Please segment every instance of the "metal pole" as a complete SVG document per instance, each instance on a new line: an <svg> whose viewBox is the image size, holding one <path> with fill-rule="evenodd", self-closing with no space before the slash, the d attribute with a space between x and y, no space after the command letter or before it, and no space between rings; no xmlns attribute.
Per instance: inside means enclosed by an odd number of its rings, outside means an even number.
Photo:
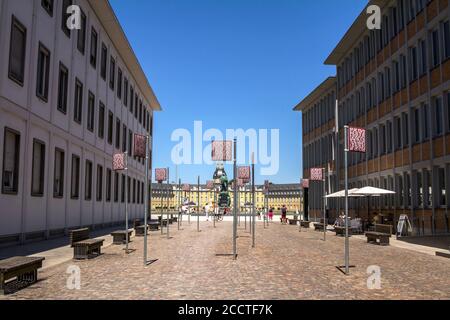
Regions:
<svg viewBox="0 0 450 320"><path fill-rule="evenodd" d="M345 272L348 276L349 272L349 232L348 209L348 150L348 126L344 126L344 142L345 146L344 151L345 183Z"/></svg>
<svg viewBox="0 0 450 320"><path fill-rule="evenodd" d="M197 198L198 202L197 207L197 231L200 232L200 176L198 176L197 191Z"/></svg>
<svg viewBox="0 0 450 320"><path fill-rule="evenodd" d="M237 245L236 241L237 237L237 166L236 168L237 163L237 159L236 155L237 151L237 140L235 137L234 142L234 149L233 160L234 158L233 172L234 178L233 176L234 182L234 208L233 229L233 255L235 261L237 258Z"/></svg>
<svg viewBox="0 0 450 320"><path fill-rule="evenodd" d="M326 233L327 229L326 216L326 180L325 176L326 170L327 169L323 168L323 218L324 236L324 241L326 241Z"/></svg>
<svg viewBox="0 0 450 320"><path fill-rule="evenodd" d="M244 218L245 230L247 230L247 207L248 209L247 204L247 184L245 184L244 187Z"/></svg>
<svg viewBox="0 0 450 320"><path fill-rule="evenodd" d="M218 188L214 187L214 194L215 200L213 208L214 210L213 223L213 227L216 228L216 222L217 212L216 208L218 207L217 202L217 189Z"/></svg>
<svg viewBox="0 0 450 320"><path fill-rule="evenodd" d="M160 204L161 205L160 212L161 214L160 219L161 235L163 235L163 195L165 194L163 190L163 184L159 182L158 183L159 187L160 185L160 195L161 199Z"/></svg>
<svg viewBox="0 0 450 320"><path fill-rule="evenodd" d="M252 236L252 247L255 248L255 236L256 238L255 231L256 231L255 228L256 223L255 220L255 169L254 152L252 155L252 187L251 185L252 191L252 212L251 216L252 220L251 228Z"/></svg>
<svg viewBox="0 0 450 320"><path fill-rule="evenodd" d="M145 188L144 195L145 193L144 208L144 267L147 263L147 247L148 229L147 216L148 212L147 208L150 207L151 209L151 196L149 197L150 192L149 191L149 184L148 180L149 170L149 157L148 155L150 150L149 145L149 136L146 136L146 146L145 171Z"/></svg>
<svg viewBox="0 0 450 320"><path fill-rule="evenodd" d="M169 230L169 215L170 203L169 205L170 197L170 177L169 168L167 168L167 186L168 184L167 193L167 239L170 239Z"/></svg>
<svg viewBox="0 0 450 320"><path fill-rule="evenodd" d="M177 194L178 202L177 208L178 212L178 217L177 222L178 226L178 230L180 230L181 210L181 179L179 179Z"/></svg>
<svg viewBox="0 0 450 320"><path fill-rule="evenodd" d="M128 255L129 244L128 227L129 229L128 222L128 197L129 199L128 188L129 184L128 183L128 152L125 152L125 170L126 174L125 183L125 216L126 222L125 220L126 238L126 252Z"/></svg>
<svg viewBox="0 0 450 320"><path fill-rule="evenodd" d="M191 216L190 203L189 204L188 207L188 223L190 226L191 222ZM189 190L189 202L190 202L192 201L191 198L191 190Z"/></svg>

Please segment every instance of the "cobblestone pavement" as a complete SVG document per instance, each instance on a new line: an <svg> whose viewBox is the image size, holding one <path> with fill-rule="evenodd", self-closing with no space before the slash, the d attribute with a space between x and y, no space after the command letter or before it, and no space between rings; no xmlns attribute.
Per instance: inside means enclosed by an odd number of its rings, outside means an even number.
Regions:
<svg viewBox="0 0 450 320"><path fill-rule="evenodd" d="M237 262L229 256L215 256L232 252L231 232L233 224L221 221L214 230L211 222L201 222L201 232L196 231L196 220L191 225L183 224L183 230L178 231L174 224L169 232L173 238L169 240L159 232L152 233L149 239L149 259L155 258L159 260L147 267L143 267L143 238L134 238L129 248L136 249L133 253L126 255L122 246L112 246L105 249L103 255L90 261L64 263L39 272L39 282L29 287L0 299L173 299L181 300L190 299L248 299L252 300L303 299L450 299L450 259L432 256L404 249L372 245L355 238L350 239L352 269L350 277L344 275L335 267L343 264L344 239L329 233L326 242L322 241L323 233L311 230L299 232L298 227L274 223L266 230L258 223L256 249L251 249L251 237L242 224L239 230ZM381 290L367 290L367 266L376 265L381 268ZM70 290L65 286L69 275L66 271L71 264L81 268L81 290Z"/></svg>

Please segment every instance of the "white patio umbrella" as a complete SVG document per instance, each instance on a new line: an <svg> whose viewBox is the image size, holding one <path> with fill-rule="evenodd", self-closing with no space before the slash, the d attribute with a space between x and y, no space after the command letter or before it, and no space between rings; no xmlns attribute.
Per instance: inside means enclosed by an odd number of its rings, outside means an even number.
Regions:
<svg viewBox="0 0 450 320"><path fill-rule="evenodd" d="M394 191L368 186L357 190L354 194L354 195L361 196L378 196L394 194L396 193Z"/></svg>
<svg viewBox="0 0 450 320"><path fill-rule="evenodd" d="M345 196L345 190L342 190L335 193L325 196L325 198L344 198ZM351 197L361 197L364 195L359 195L355 193L360 190L356 188L348 191L348 196Z"/></svg>

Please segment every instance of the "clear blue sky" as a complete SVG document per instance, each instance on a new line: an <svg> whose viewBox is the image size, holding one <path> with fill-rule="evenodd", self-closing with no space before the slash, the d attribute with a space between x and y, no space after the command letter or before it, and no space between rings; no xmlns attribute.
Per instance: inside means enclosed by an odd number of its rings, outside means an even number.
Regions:
<svg viewBox="0 0 450 320"><path fill-rule="evenodd" d="M298 182L301 176L301 114L292 111L294 106L327 77L335 74L335 68L322 65L326 58L368 2L364 0L140 0L110 0L122 26L159 100L164 111L155 115L153 167L170 167L171 179L175 180L175 166L171 161L171 152L176 143L171 141L171 133L179 127L193 131L194 121L201 120L205 130L211 128L224 129L280 129L280 170L276 176L266 177L257 175L257 184L269 179L275 183L289 183ZM178 168L179 175L183 182L195 183L199 174L202 183L212 178L215 166L199 165L185 165ZM227 171L230 177L233 171L227 166Z"/></svg>

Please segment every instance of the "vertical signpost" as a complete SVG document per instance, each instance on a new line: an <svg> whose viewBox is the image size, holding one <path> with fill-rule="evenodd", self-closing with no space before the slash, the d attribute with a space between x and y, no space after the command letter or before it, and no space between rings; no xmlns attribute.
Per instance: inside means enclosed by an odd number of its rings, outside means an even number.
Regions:
<svg viewBox="0 0 450 320"><path fill-rule="evenodd" d="M313 181L322 181L323 185L323 199L324 203L323 212L323 218L324 242L326 239L326 232L327 228L326 217L326 210L325 205L326 197L325 199L326 193L325 172L325 168L311 168L310 173L310 180Z"/></svg>
<svg viewBox="0 0 450 320"><path fill-rule="evenodd" d="M251 182L252 184L251 188L252 192L252 215L251 213L252 219L251 225L252 237L252 247L255 248L255 239L256 235L255 234L256 230L255 229L256 224L255 217L256 219L255 204L255 162L254 153L252 153L252 170L251 168L252 176Z"/></svg>
<svg viewBox="0 0 450 320"><path fill-rule="evenodd" d="M167 222L167 239L170 239L169 232L170 227L169 229L170 216L169 218L170 212L170 200L171 192L170 179L170 175L169 168L166 169L167 177L167 186L168 184L167 193L167 219L166 224Z"/></svg>
<svg viewBox="0 0 450 320"><path fill-rule="evenodd" d="M166 181L167 177L167 173L165 168L157 168L159 169L155 169L155 178L158 183L161 186L160 190L161 202L160 200L161 206L161 211L160 209L161 215L160 220L161 234L163 234L163 193L164 195L163 186L163 182ZM168 224L167 227L168 229Z"/></svg>
<svg viewBox="0 0 450 320"><path fill-rule="evenodd" d="M299 232L301 232L302 224L303 220L305 216L305 190L309 188L309 180L307 179L302 179L301 184L303 190L302 195L302 197L300 197L300 208L302 208L302 213L300 219L300 223ZM303 200L303 204L302 202Z"/></svg>
<svg viewBox="0 0 450 320"><path fill-rule="evenodd" d="M148 228L148 215L151 214L151 188L149 188L151 181L151 177L149 180L149 172L151 167L150 148L149 144L150 142L149 136L142 135L138 134L134 134L134 151L133 155L138 158L145 159L145 164L144 203L144 256L143 258L145 267L148 263L147 253Z"/></svg>
<svg viewBox="0 0 450 320"><path fill-rule="evenodd" d="M177 222L178 226L178 230L180 230L181 216L182 212L181 207L182 203L181 198L181 179L179 179L177 190L177 203L178 217Z"/></svg>
<svg viewBox="0 0 450 320"><path fill-rule="evenodd" d="M128 182L128 175L127 170L128 172L127 163L127 154L126 152L124 153L118 153L113 155L113 170L116 171L124 171L126 172L125 181L125 212L126 242L126 253L128 254L129 252L128 247L129 243L128 234L128 208L127 204L128 200L127 190L128 190L127 186Z"/></svg>
<svg viewBox="0 0 450 320"><path fill-rule="evenodd" d="M345 145L344 149L345 185L345 274L349 276L349 233L348 204L348 153L353 152L366 153L366 130L362 128L358 128L346 126L344 128L344 141Z"/></svg>
<svg viewBox="0 0 450 320"><path fill-rule="evenodd" d="M237 179L237 169L236 165L237 161L236 157L237 145L237 141L235 138L234 141L212 141L211 155L212 161L231 161L233 158L233 179L235 186ZM236 186L234 189L233 213L234 211L233 220L233 259L236 260L237 258L237 246L236 242L237 232L237 220L236 222L237 214L237 201Z"/></svg>
<svg viewBox="0 0 450 320"><path fill-rule="evenodd" d="M200 232L200 176L198 176L197 187L197 232Z"/></svg>

